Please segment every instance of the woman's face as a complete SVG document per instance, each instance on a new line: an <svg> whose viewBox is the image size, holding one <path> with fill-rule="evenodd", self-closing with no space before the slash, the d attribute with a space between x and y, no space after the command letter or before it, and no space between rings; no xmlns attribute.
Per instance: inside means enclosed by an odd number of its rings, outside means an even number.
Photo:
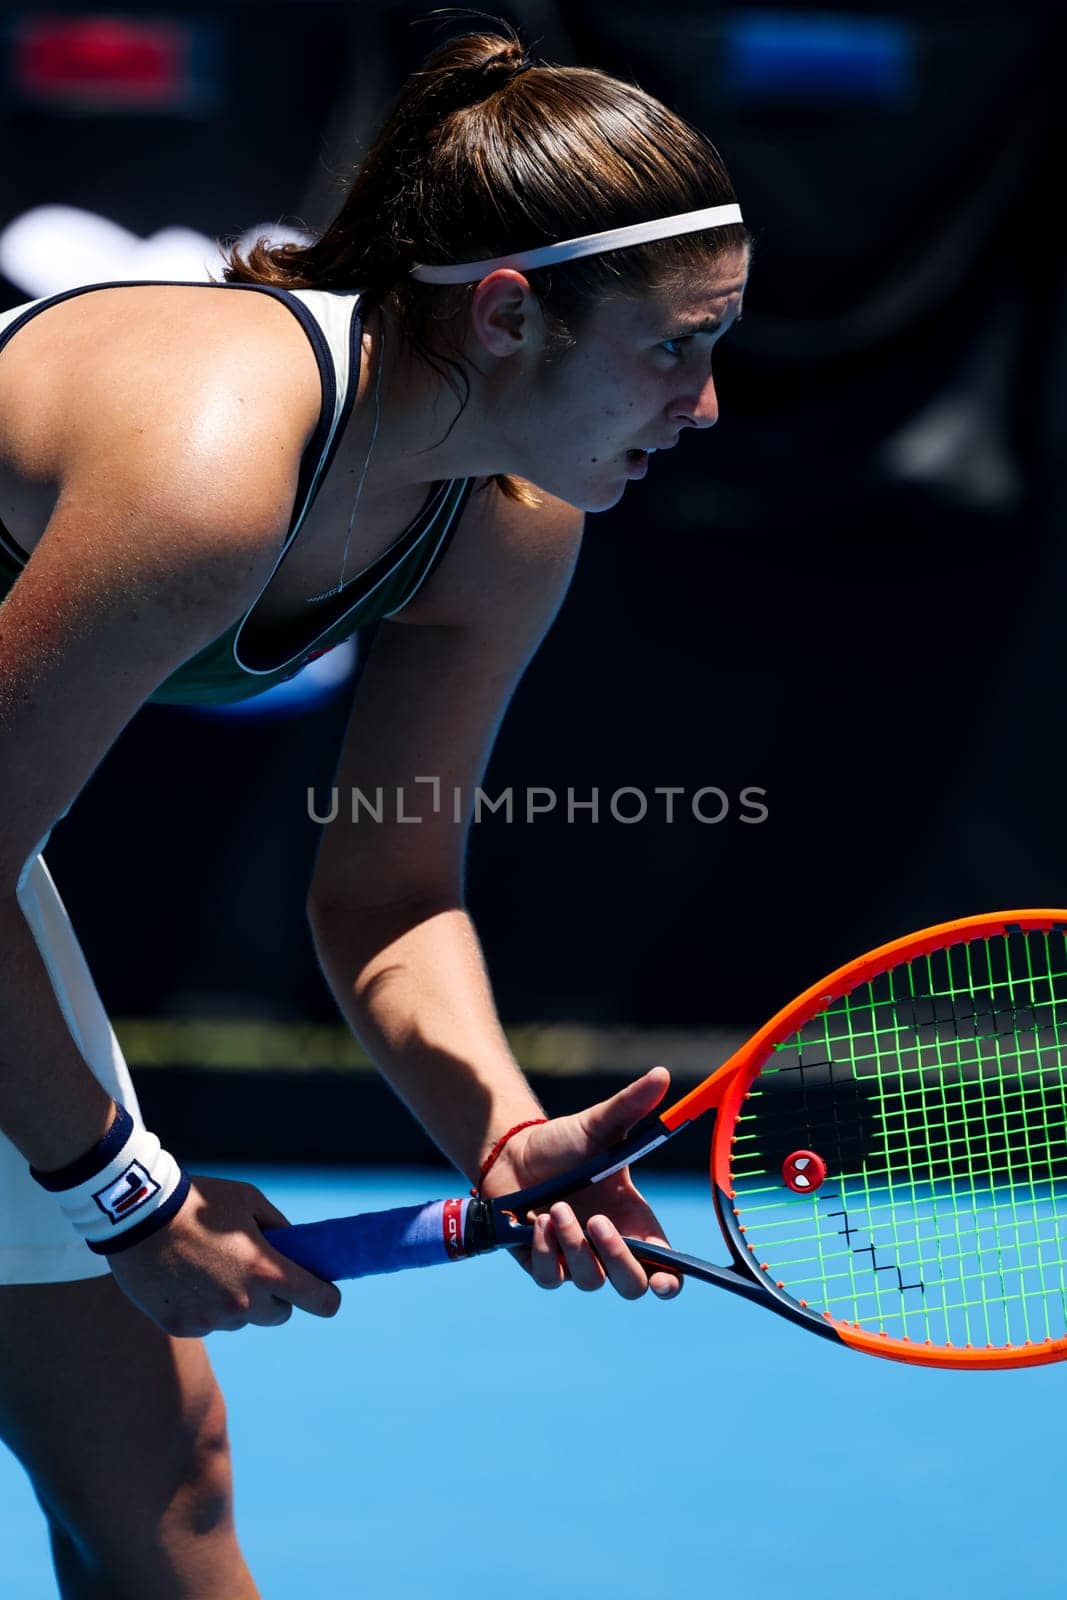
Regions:
<svg viewBox="0 0 1067 1600"><path fill-rule="evenodd" d="M572 505L591 512L606 510L620 501L628 482L656 467L649 453L673 448L684 429L711 427L718 418L718 405L711 371L714 345L739 317L747 272L747 253L739 250L728 255L703 278L676 290L658 290L636 300L607 300L600 303L578 332L575 346L552 360L533 348L520 362L504 361L498 370L509 392L500 394L499 425L511 471Z"/></svg>

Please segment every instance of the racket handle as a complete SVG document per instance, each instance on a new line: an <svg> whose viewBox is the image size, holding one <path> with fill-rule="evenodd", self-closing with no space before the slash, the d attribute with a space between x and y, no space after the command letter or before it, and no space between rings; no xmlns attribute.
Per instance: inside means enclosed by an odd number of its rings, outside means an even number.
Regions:
<svg viewBox="0 0 1067 1600"><path fill-rule="evenodd" d="M265 1230L264 1237L278 1251L327 1281L358 1278L460 1260L495 1245L486 1231L482 1214L489 1208L471 1199L449 1199L408 1207Z"/></svg>

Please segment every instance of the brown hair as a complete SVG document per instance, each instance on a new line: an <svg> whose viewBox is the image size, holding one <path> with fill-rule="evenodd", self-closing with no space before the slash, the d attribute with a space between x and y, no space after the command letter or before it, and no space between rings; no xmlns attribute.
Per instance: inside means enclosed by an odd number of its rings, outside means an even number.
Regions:
<svg viewBox="0 0 1067 1600"><path fill-rule="evenodd" d="M442 354L440 334L458 326L475 285L429 286L409 277L414 262L439 264L479 260L654 218L730 202L735 198L724 164L710 141L641 89L597 70L541 64L515 75L527 58L517 33L501 21L499 33L474 33L445 42L408 79L353 181L334 221L312 243L272 245L262 238L243 257L230 247L224 278L288 288L361 289L367 310L387 301L410 348L450 383L464 407L470 385L464 365ZM750 241L739 225L652 242L525 273L551 333L549 357L573 344L575 331L603 296L636 297L654 287L669 287ZM498 475L493 481L512 499L536 504L522 481ZM447 368L467 386L462 394Z"/></svg>

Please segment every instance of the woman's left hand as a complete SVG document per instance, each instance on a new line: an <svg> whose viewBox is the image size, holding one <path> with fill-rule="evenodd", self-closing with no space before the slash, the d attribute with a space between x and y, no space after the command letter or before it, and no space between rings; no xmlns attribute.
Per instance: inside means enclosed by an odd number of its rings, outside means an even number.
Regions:
<svg viewBox="0 0 1067 1600"><path fill-rule="evenodd" d="M535 1216L533 1243L513 1251L540 1287L553 1290L569 1279L582 1291L598 1290L607 1282L625 1299L638 1299L650 1288L661 1298L674 1298L683 1286L680 1276L660 1268L648 1272L623 1242L623 1236L667 1245L655 1215L630 1178L628 1166ZM560 1117L522 1131L509 1142L484 1184L482 1193L489 1199L537 1183L566 1171L621 1141L635 1124L661 1102L671 1081L666 1068L657 1066L608 1099L574 1115Z"/></svg>

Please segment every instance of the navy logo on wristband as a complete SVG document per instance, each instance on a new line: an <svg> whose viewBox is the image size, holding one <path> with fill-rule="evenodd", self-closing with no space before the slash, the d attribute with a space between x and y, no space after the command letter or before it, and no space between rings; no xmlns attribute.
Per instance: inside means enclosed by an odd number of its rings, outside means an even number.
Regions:
<svg viewBox="0 0 1067 1600"><path fill-rule="evenodd" d="M113 1224L121 1222L148 1200L160 1192L160 1186L149 1174L141 1162L134 1160L118 1177L94 1194L92 1198Z"/></svg>

